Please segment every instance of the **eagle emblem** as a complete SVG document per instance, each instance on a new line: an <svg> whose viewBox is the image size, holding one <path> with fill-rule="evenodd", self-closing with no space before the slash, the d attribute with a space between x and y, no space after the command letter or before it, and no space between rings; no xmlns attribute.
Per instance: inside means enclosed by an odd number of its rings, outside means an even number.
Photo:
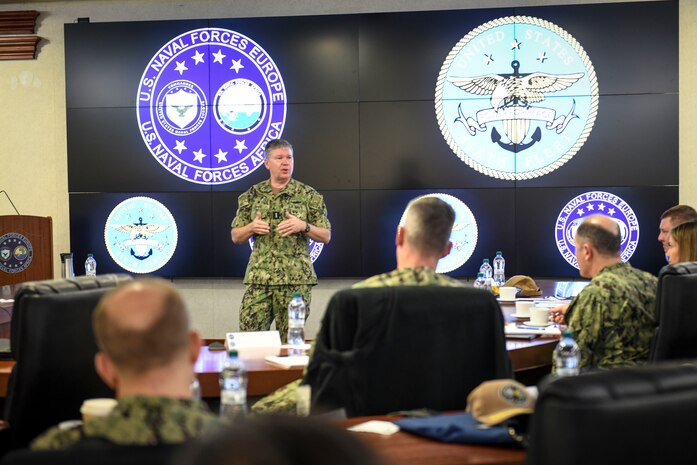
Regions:
<svg viewBox="0 0 697 465"><path fill-rule="evenodd" d="M597 115L599 95L596 74L590 59L579 43L564 29L541 18L517 15L498 18L480 25L464 35L446 56L436 81L435 106L437 122L446 142L458 158L477 171L496 178L510 180L525 180L545 175L559 168L578 152L590 134Z"/></svg>
<svg viewBox="0 0 697 465"><path fill-rule="evenodd" d="M495 111L513 106L521 106L528 107L533 103L544 101L544 94L563 90L569 87L583 77L584 73L560 74L552 74L536 72L523 75L519 74L520 63L515 59L511 65L514 71L512 74L490 74L474 77L452 77L448 80L466 92L477 95L491 95L490 104Z"/></svg>
<svg viewBox="0 0 697 465"><path fill-rule="evenodd" d="M130 247L130 252L133 257L138 259L143 260L151 256L153 252L153 247L161 251L165 245L156 240L151 238L152 235L162 232L168 229L170 225L153 224L143 223L143 218L139 217L138 223L115 225L111 226L118 231L129 234L130 238L118 246L123 249Z"/></svg>
<svg viewBox="0 0 697 465"><path fill-rule="evenodd" d="M520 152L530 147L542 139L540 127L535 130L529 142L523 143L530 127L530 121L537 118L530 118L531 104L542 102L545 98L545 94L565 90L583 77L585 73L555 74L539 72L520 74L520 63L515 59L511 64L514 73L508 74L490 74L472 77L450 77L448 80L463 91L476 95L490 95L490 104L495 116L492 120L500 120L510 143L502 142L502 138L494 126L492 130L492 141L499 144L503 149L512 152ZM565 127L571 119L578 118L573 112L574 105L568 115L560 120L548 122L547 129L558 127ZM461 107L458 107L458 115L454 122L459 122L467 126L473 122L462 113Z"/></svg>

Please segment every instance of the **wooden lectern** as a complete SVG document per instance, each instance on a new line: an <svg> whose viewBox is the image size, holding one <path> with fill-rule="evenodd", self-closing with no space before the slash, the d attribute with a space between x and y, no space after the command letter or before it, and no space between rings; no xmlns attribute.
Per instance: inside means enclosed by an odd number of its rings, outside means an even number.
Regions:
<svg viewBox="0 0 697 465"><path fill-rule="evenodd" d="M53 279L52 218L24 215L0 215L0 285L6 285L38 280Z"/></svg>

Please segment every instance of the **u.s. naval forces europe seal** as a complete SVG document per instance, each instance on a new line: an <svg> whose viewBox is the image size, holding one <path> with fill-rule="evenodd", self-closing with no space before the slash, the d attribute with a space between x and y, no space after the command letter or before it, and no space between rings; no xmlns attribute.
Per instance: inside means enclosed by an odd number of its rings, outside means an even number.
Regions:
<svg viewBox="0 0 697 465"><path fill-rule="evenodd" d="M219 28L205 28L190 31L173 38L156 53L146 67L140 82L137 98L137 113L140 132L150 152L162 166L180 178L199 184L224 184L242 178L263 164L265 143L281 136L285 123L287 99L281 73L268 53L250 38L237 32Z"/></svg>
<svg viewBox="0 0 697 465"><path fill-rule="evenodd" d="M437 122L446 141L457 156L475 170L496 178L514 180L530 179L547 174L560 167L575 155L589 136L595 121L598 108L598 85L593 65L581 45L563 29L545 20L523 16L511 16L490 21L469 32L456 44L443 63L436 85L435 103Z"/></svg>
<svg viewBox="0 0 697 465"><path fill-rule="evenodd" d="M417 199L431 197L435 197L449 204L453 209L455 213L455 219L450 237L452 245L450 253L439 260L436 268L436 272L441 273L446 273L454 270L462 266L471 256L476 246L478 237L478 229L476 220L473 214L467 205L459 199L451 195L442 193L434 193L418 197ZM401 218L399 225L403 225L405 220L406 209Z"/></svg>
<svg viewBox="0 0 697 465"><path fill-rule="evenodd" d="M0 271L12 274L18 273L24 271L31 264L33 256L33 247L29 239L20 233L12 232L0 236Z"/></svg>
<svg viewBox="0 0 697 465"><path fill-rule="evenodd" d="M178 230L174 218L168 209L161 203L149 197L132 197L118 204L112 211L107 219L104 231L106 247L113 260L124 269L133 273L151 273L163 267L172 257L176 249L178 238Z"/></svg>
<svg viewBox="0 0 697 465"><path fill-rule="evenodd" d="M628 261L637 248L639 239L639 223L636 215L628 203L614 194L601 191L590 191L582 194L569 201L562 209L557 219L555 229L555 239L559 251L566 261L577 269L579 268L575 254L576 250L574 239L576 231L586 217L599 214L609 217L618 224L621 236L621 257L624 262Z"/></svg>

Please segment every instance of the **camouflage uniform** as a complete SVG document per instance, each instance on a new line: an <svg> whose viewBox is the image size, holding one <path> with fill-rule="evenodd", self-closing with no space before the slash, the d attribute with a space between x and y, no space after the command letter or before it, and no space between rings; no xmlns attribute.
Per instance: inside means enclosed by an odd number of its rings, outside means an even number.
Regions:
<svg viewBox="0 0 697 465"><path fill-rule="evenodd" d="M287 336L287 305L294 292L300 292L306 303L307 315L309 315L311 296L311 287L317 284L317 279L310 256L307 236L302 232L281 238L276 232L276 226L286 218L285 213L287 212L314 226L330 229L326 208L322 195L309 186L292 179L279 194L273 194L269 181L264 181L253 186L239 197L239 206L235 217L232 222L232 228L243 227L252 221L259 211L263 220L269 223L270 234L254 236L254 246L245 275L244 282L247 286L240 310L240 330L245 331L268 330L274 318L283 341Z"/></svg>
<svg viewBox="0 0 697 465"><path fill-rule="evenodd" d="M36 450L55 449L63 449L77 442L84 437L99 437L120 445L150 445L176 443L181 443L198 436L218 424L218 418L210 412L203 402L151 396L128 396L120 399L111 414L103 418L95 418L87 421L82 425L69 429L50 428L31 443L31 448Z"/></svg>
<svg viewBox="0 0 697 465"><path fill-rule="evenodd" d="M637 365L647 360L655 324L654 306L657 284L657 279L651 274L635 269L629 263L616 263L603 268L577 296L570 305L565 318L580 349L582 367L610 367L622 365Z"/></svg>
<svg viewBox="0 0 697 465"><path fill-rule="evenodd" d="M371 277L352 285L353 288L367 288L399 286L423 286L427 285L450 286L464 286L460 282L450 277L438 274L432 269L423 267L396 270ZM302 380L296 380L277 390L258 401L252 406L252 410L259 413L296 413L297 398L296 391Z"/></svg>
<svg viewBox="0 0 697 465"><path fill-rule="evenodd" d="M427 285L450 286L464 286L461 282L447 276L436 273L433 269L425 267L418 267L414 268L407 268L399 270L395 270L368 278L353 285L352 288L380 287L403 286L422 286Z"/></svg>

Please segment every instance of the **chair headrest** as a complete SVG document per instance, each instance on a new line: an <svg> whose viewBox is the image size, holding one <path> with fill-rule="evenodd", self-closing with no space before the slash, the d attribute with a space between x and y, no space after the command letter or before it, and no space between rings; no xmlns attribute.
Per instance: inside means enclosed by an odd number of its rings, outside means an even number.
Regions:
<svg viewBox="0 0 697 465"><path fill-rule="evenodd" d="M688 390L694 392L697 387L697 364L693 363L669 363L638 367L619 368L607 371L603 370L586 373L578 376L559 378L549 383L540 393L540 401L551 398L562 400L571 400L575 403L589 405L613 402L619 399L637 399L659 395L670 395L677 392Z"/></svg>
<svg viewBox="0 0 697 465"><path fill-rule="evenodd" d="M693 274L697 274L697 262L685 262L672 265L667 265L662 268L659 274L659 277L666 275L678 275Z"/></svg>

